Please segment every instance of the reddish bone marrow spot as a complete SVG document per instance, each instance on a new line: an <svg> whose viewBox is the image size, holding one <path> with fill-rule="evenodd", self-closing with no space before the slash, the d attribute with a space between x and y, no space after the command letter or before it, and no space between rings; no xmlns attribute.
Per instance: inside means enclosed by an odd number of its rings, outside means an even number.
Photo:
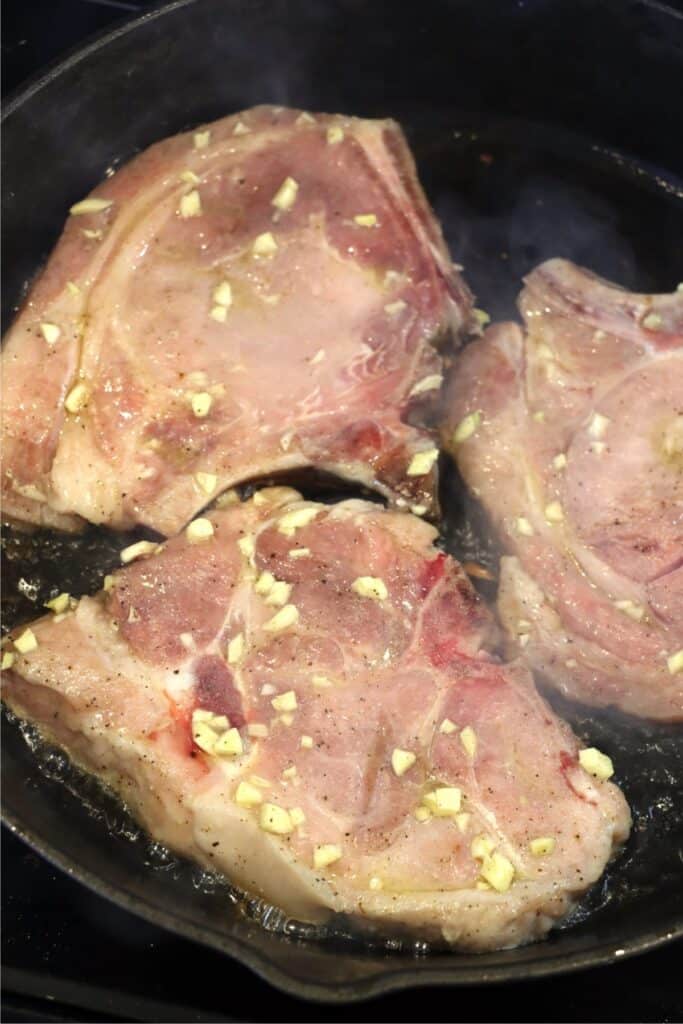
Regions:
<svg viewBox="0 0 683 1024"><path fill-rule="evenodd" d="M196 707L200 707L216 714L226 715L232 727L241 728L245 723L245 719L241 696L235 685L231 671L218 656L207 655L201 658L195 666L195 687L194 694Z"/></svg>

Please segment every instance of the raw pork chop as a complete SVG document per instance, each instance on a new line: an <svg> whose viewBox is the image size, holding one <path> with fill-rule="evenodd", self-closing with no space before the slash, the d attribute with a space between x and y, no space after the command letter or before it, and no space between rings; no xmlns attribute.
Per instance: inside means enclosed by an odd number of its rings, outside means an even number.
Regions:
<svg viewBox="0 0 683 1024"><path fill-rule="evenodd" d="M20 632L4 694L10 705L118 791L155 837L278 904L297 918L318 920L331 910L344 911L373 924L408 925L418 933L474 950L512 945L540 936L600 874L630 826L628 808L597 751L586 764L603 778L594 777L579 765L577 740L538 695L525 668L498 664L481 648L493 633L491 619L458 565L431 546L436 531L419 518L355 500L329 506L299 501L296 492L279 488L261 491L248 503L225 507L109 579L102 594Z"/></svg>
<svg viewBox="0 0 683 1024"><path fill-rule="evenodd" d="M451 381L445 442L454 453L464 477L493 518L512 557L502 559L499 609L506 628L528 663L568 695L590 703L618 706L634 714L663 720L683 717L683 294L652 296L627 293L564 261L552 259L529 275L519 303L527 333L512 323L495 326L462 354Z"/></svg>
<svg viewBox="0 0 683 1024"><path fill-rule="evenodd" d="M76 204L59 243L10 332L4 354L5 513L17 519L75 529L81 519L124 528L141 522L167 535L176 532L217 493L244 479L311 465L363 483L404 504L431 507L435 488L435 447L428 433L409 424L440 387L441 360L434 347L470 319L470 296L452 266L441 234L422 192L403 136L397 124L260 107L156 144L102 184L84 203Z"/></svg>

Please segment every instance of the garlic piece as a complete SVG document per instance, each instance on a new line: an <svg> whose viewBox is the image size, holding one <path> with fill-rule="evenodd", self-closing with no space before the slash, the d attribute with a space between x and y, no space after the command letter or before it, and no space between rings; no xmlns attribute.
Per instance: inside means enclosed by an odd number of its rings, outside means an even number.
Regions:
<svg viewBox="0 0 683 1024"><path fill-rule="evenodd" d="M213 397L207 392L197 392L191 395L191 406L194 416L198 418L203 418L207 416L213 404Z"/></svg>
<svg viewBox="0 0 683 1024"><path fill-rule="evenodd" d="M477 322L480 327L484 327L491 322L491 318L489 314L485 311L481 309L475 307L472 311Z"/></svg>
<svg viewBox="0 0 683 1024"><path fill-rule="evenodd" d="M661 329L663 322L662 318L658 313L651 312L643 318L641 322L643 327L649 330L656 331Z"/></svg>
<svg viewBox="0 0 683 1024"><path fill-rule="evenodd" d="M396 316L405 309L407 305L405 301L401 300L397 300L384 306L384 311L390 316Z"/></svg>
<svg viewBox="0 0 683 1024"><path fill-rule="evenodd" d="M524 517L518 517L516 520L516 530L521 535L529 537L534 535L534 531L528 519Z"/></svg>
<svg viewBox="0 0 683 1024"><path fill-rule="evenodd" d="M290 690L279 695L271 700L271 704L276 711L283 712L290 712L296 710L298 706L297 697L295 691Z"/></svg>
<svg viewBox="0 0 683 1024"><path fill-rule="evenodd" d="M26 628L14 641L14 648L22 654L26 654L36 650L38 646L38 642L33 632L30 628Z"/></svg>
<svg viewBox="0 0 683 1024"><path fill-rule="evenodd" d="M294 807L289 812L292 823L295 827L299 827L305 823L306 819L305 814L300 807Z"/></svg>
<svg viewBox="0 0 683 1024"><path fill-rule="evenodd" d="M70 207L70 214L76 216L98 213L112 206L113 200L95 197L91 197L78 202Z"/></svg>
<svg viewBox="0 0 683 1024"><path fill-rule="evenodd" d="M15 659L14 653L10 651L4 651L2 654L2 659L0 665L0 669L5 670L10 669L14 663Z"/></svg>
<svg viewBox="0 0 683 1024"><path fill-rule="evenodd" d="M377 876L373 876L369 878L368 886L371 891L381 891L383 888L383 883L381 878Z"/></svg>
<svg viewBox="0 0 683 1024"><path fill-rule="evenodd" d="M119 558L123 564L127 564L139 558L153 553L158 549L159 545L154 542L142 540L131 545L121 550Z"/></svg>
<svg viewBox="0 0 683 1024"><path fill-rule="evenodd" d="M210 520L203 518L197 518L188 524L185 531L186 538L191 544L200 543L209 540L214 534L214 527Z"/></svg>
<svg viewBox="0 0 683 1024"><path fill-rule="evenodd" d="M254 558L255 552L255 541L253 535L247 535L238 539L237 545L242 555L250 561Z"/></svg>
<svg viewBox="0 0 683 1024"><path fill-rule="evenodd" d="M87 386L82 382L77 384L69 391L64 402L65 409L70 413L75 415L81 412L88 404L90 395Z"/></svg>
<svg viewBox="0 0 683 1024"><path fill-rule="evenodd" d="M70 605L70 596L68 593L64 592L46 602L44 606L48 608L57 614L60 614L66 611Z"/></svg>
<svg viewBox="0 0 683 1024"><path fill-rule="evenodd" d="M667 657L667 665L669 673L673 675L679 672L683 671L683 648Z"/></svg>
<svg viewBox="0 0 683 1024"><path fill-rule="evenodd" d="M565 453L560 453L554 457L552 461L552 464L555 469L560 470L566 468L567 464L567 458Z"/></svg>
<svg viewBox="0 0 683 1024"><path fill-rule="evenodd" d="M195 149L200 150L208 147L211 133L209 129L204 131L199 131L194 133L193 140Z"/></svg>
<svg viewBox="0 0 683 1024"><path fill-rule="evenodd" d="M278 532L289 537L293 536L297 530L309 524L318 514L322 510L318 507L306 507L293 510L283 515L278 522Z"/></svg>
<svg viewBox="0 0 683 1024"><path fill-rule="evenodd" d="M73 281L69 280L66 284L66 287L70 295L77 296L81 294L81 289Z"/></svg>
<svg viewBox="0 0 683 1024"><path fill-rule="evenodd" d="M274 633L281 632L293 625L299 620L299 612L296 606L292 604L287 604L279 612L263 625L263 629L268 632Z"/></svg>
<svg viewBox="0 0 683 1024"><path fill-rule="evenodd" d="M262 830L275 835L286 835L293 831L294 826L289 813L286 809L282 808L275 804L269 803L263 803L261 808L259 823Z"/></svg>
<svg viewBox="0 0 683 1024"><path fill-rule="evenodd" d="M415 396L426 392L432 390L440 388L443 382L443 375L438 373L424 377L414 385L410 392L410 396Z"/></svg>
<svg viewBox="0 0 683 1024"><path fill-rule="evenodd" d="M269 571L263 571L254 584L254 589L256 593L262 596L269 594L276 581L274 575Z"/></svg>
<svg viewBox="0 0 683 1024"><path fill-rule="evenodd" d="M471 726L467 726L460 732L460 740L463 748L471 760L475 758L477 747L477 737L475 732Z"/></svg>
<svg viewBox="0 0 683 1024"><path fill-rule="evenodd" d="M314 743L313 738L308 735L302 735L300 739L300 747L303 749L313 749Z"/></svg>
<svg viewBox="0 0 683 1024"><path fill-rule="evenodd" d="M340 125L332 125L328 127L326 135L328 145L335 145L341 142L344 138L344 132Z"/></svg>
<svg viewBox="0 0 683 1024"><path fill-rule="evenodd" d="M424 805L419 805L414 812L414 817L418 822L423 823L431 819L432 815L432 811L428 807Z"/></svg>
<svg viewBox="0 0 683 1024"><path fill-rule="evenodd" d="M484 880L494 889L499 892L504 892L509 890L514 878L514 867L507 857L495 851L491 856L486 858L483 863L481 869L481 874Z"/></svg>
<svg viewBox="0 0 683 1024"><path fill-rule="evenodd" d="M263 796L261 792L257 787L246 781L241 781L236 790L234 800L236 804L242 807L250 809L262 804L263 800Z"/></svg>
<svg viewBox="0 0 683 1024"><path fill-rule="evenodd" d="M217 739L214 746L214 753L219 756L238 756L242 754L244 749L240 733L237 728L230 728Z"/></svg>
<svg viewBox="0 0 683 1024"><path fill-rule="evenodd" d="M602 781L609 779L614 773L613 763L609 757L592 746L591 748L585 748L579 751L579 762L582 768L588 773Z"/></svg>
<svg viewBox="0 0 683 1024"><path fill-rule="evenodd" d="M224 280L214 289L212 297L214 303L220 306L228 308L232 305L233 299L232 288L230 284L227 280Z"/></svg>
<svg viewBox="0 0 683 1024"><path fill-rule="evenodd" d="M180 173L179 178L180 181L186 183L196 185L200 184L200 178L192 170L186 169Z"/></svg>
<svg viewBox="0 0 683 1024"><path fill-rule="evenodd" d="M457 426L453 436L453 443L458 444L468 440L477 430L481 423L481 412L478 410L465 416Z"/></svg>
<svg viewBox="0 0 683 1024"><path fill-rule="evenodd" d="M530 841L529 845L529 849L532 855L538 857L549 855L554 851L556 843L555 839L552 837L539 837Z"/></svg>
<svg viewBox="0 0 683 1024"><path fill-rule="evenodd" d="M266 604L272 606L283 606L288 602L293 588L292 584L284 581L276 580L266 598Z"/></svg>
<svg viewBox="0 0 683 1024"><path fill-rule="evenodd" d="M588 432L590 436L596 440L601 440L604 436L608 426L611 420L598 412L594 412L588 427Z"/></svg>
<svg viewBox="0 0 683 1024"><path fill-rule="evenodd" d="M616 609L621 611L635 621L640 621L643 619L645 612L644 606L636 603L629 599L615 601L614 605Z"/></svg>
<svg viewBox="0 0 683 1024"><path fill-rule="evenodd" d="M296 559L304 557L307 557L311 555L311 549L307 547L298 548L292 549L288 552L288 557L291 559Z"/></svg>
<svg viewBox="0 0 683 1024"><path fill-rule="evenodd" d="M217 476L214 474L201 471L198 471L194 477L196 483L201 490L208 495L210 495L215 491L217 484Z"/></svg>
<svg viewBox="0 0 683 1024"><path fill-rule="evenodd" d="M180 218L187 219L199 216L202 212L201 201L198 189L194 189L181 197L179 206Z"/></svg>
<svg viewBox="0 0 683 1024"><path fill-rule="evenodd" d="M491 855L495 848L495 843L490 837L483 835L479 835L473 839L470 847L472 856L476 859L483 859Z"/></svg>
<svg viewBox="0 0 683 1024"><path fill-rule="evenodd" d="M439 730L440 733L448 735L456 731L457 727L454 722L448 718L444 718L440 725Z"/></svg>
<svg viewBox="0 0 683 1024"><path fill-rule="evenodd" d="M562 506L559 501L552 501L545 508L544 514L547 522L554 524L562 522L564 518L564 514Z"/></svg>
<svg viewBox="0 0 683 1024"><path fill-rule="evenodd" d="M407 468L407 476L423 476L430 472L438 458L439 453L437 448L433 448L424 451L418 452L413 456Z"/></svg>
<svg viewBox="0 0 683 1024"><path fill-rule="evenodd" d="M324 844L315 847L313 861L313 865L315 869L321 869L327 867L336 862L342 857L342 851L340 846L336 844Z"/></svg>
<svg viewBox="0 0 683 1024"><path fill-rule="evenodd" d="M357 578L352 584L350 588L360 596L379 601L385 600L388 596L388 590L385 583L381 578L369 576L362 576Z"/></svg>
<svg viewBox="0 0 683 1024"><path fill-rule="evenodd" d="M228 664L232 665L237 664L242 660L245 652L245 640L243 632L239 632L229 641L227 649L227 656Z"/></svg>
<svg viewBox="0 0 683 1024"><path fill-rule="evenodd" d="M296 200L299 187L298 183L294 178L287 176L271 201L271 204L281 211L287 211L293 206Z"/></svg>
<svg viewBox="0 0 683 1024"><path fill-rule="evenodd" d="M240 120L235 125L233 129L233 135L241 135L249 133L250 129Z"/></svg>
<svg viewBox="0 0 683 1024"><path fill-rule="evenodd" d="M257 236L254 240L251 247L252 254L257 257L265 257L272 256L277 250L278 246L276 240L271 232L266 232Z"/></svg>
<svg viewBox="0 0 683 1024"><path fill-rule="evenodd" d="M247 727L247 732L250 737L259 738L266 738L269 734L269 730L267 725L263 723L250 723Z"/></svg>
<svg viewBox="0 0 683 1024"><path fill-rule="evenodd" d="M42 322L40 325L40 329L44 339L48 345L53 345L58 341L61 334L61 330L59 326L53 323L47 322Z"/></svg>
<svg viewBox="0 0 683 1024"><path fill-rule="evenodd" d="M372 213L360 214L353 217L354 222L359 226L364 227L374 227L377 223L377 219L376 215Z"/></svg>
<svg viewBox="0 0 683 1024"><path fill-rule="evenodd" d="M461 812L455 815L455 821L459 831L464 835L467 831L471 818L471 814L467 812Z"/></svg>
<svg viewBox="0 0 683 1024"><path fill-rule="evenodd" d="M392 753L391 760L392 768L397 777L401 777L415 764L416 756L414 753L399 748L395 748Z"/></svg>
<svg viewBox="0 0 683 1024"><path fill-rule="evenodd" d="M454 817L460 810L461 806L462 792L458 787L439 787L434 790L426 794L423 798L424 805L437 817Z"/></svg>
<svg viewBox="0 0 683 1024"><path fill-rule="evenodd" d="M217 322L221 323L225 323L227 319L227 307L220 305L214 305L210 311L210 317Z"/></svg>

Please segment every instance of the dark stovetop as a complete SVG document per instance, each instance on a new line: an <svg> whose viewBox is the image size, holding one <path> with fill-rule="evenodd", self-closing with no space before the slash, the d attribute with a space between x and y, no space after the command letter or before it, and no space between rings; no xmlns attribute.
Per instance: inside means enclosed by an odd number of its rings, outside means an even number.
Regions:
<svg viewBox="0 0 683 1024"><path fill-rule="evenodd" d="M375 1020L379 1021L446 1020L511 1021L675 1021L683 1018L683 1001L680 983L680 948L671 946L630 961L561 978L487 988L425 990L394 995L348 1008L320 1007L285 997L226 957L154 927L98 897L51 866L3 828L3 1021L319 1021ZM3 91L13 90L27 77L90 34L102 30L126 16L142 13L158 4L143 0L12 0L5 8L3 51Z"/></svg>

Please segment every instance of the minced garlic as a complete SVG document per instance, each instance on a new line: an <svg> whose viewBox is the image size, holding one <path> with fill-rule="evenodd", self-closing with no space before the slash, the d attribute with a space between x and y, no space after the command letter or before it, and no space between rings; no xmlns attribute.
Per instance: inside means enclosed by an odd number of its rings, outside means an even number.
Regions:
<svg viewBox="0 0 683 1024"><path fill-rule="evenodd" d="M245 640L243 632L239 632L229 641L227 649L227 656L228 664L238 664L243 658L245 650Z"/></svg>
<svg viewBox="0 0 683 1024"><path fill-rule="evenodd" d="M660 330L663 324L662 318L658 313L651 312L642 319L642 326L649 330L655 331Z"/></svg>
<svg viewBox="0 0 683 1024"><path fill-rule="evenodd" d="M0 664L0 668L3 670L11 669L13 665L15 660L15 656L13 652L9 651L4 651L2 654L2 658Z"/></svg>
<svg viewBox="0 0 683 1024"><path fill-rule="evenodd" d="M364 214L355 215L353 219L358 226L365 227L374 227L377 223L377 219L376 215L372 213Z"/></svg>
<svg viewBox="0 0 683 1024"><path fill-rule="evenodd" d="M264 624L263 629L274 634L285 630L297 622L299 618L299 612L296 606L292 604L286 605L269 620Z"/></svg>
<svg viewBox="0 0 683 1024"><path fill-rule="evenodd" d="M667 657L667 666L670 674L673 675L679 672L683 671L683 648Z"/></svg>
<svg viewBox="0 0 683 1024"><path fill-rule="evenodd" d="M311 549L307 547L298 548L292 549L288 552L288 557L291 559L296 559L304 557L307 557L311 555Z"/></svg>
<svg viewBox="0 0 683 1024"><path fill-rule="evenodd" d="M328 145L335 145L341 142L344 138L344 132L340 125L332 125L328 127L326 135Z"/></svg>
<svg viewBox="0 0 683 1024"><path fill-rule="evenodd" d="M438 449L432 448L414 454L406 470L408 476L423 476L430 472L438 458Z"/></svg>
<svg viewBox="0 0 683 1024"><path fill-rule="evenodd" d="M245 808L253 808L263 803L263 796L261 792L257 787L246 781L241 781L236 790L234 799L236 804Z"/></svg>
<svg viewBox="0 0 683 1024"><path fill-rule="evenodd" d="M232 287L227 280L223 280L213 290L212 298L214 303L220 306L228 308L232 305L233 299Z"/></svg>
<svg viewBox="0 0 683 1024"><path fill-rule="evenodd" d="M552 464L555 469L560 470L566 468L567 464L567 458L565 453L560 453L554 457L552 461Z"/></svg>
<svg viewBox="0 0 683 1024"><path fill-rule="evenodd" d="M281 211L287 211L293 206L296 200L299 187L298 181L288 176L285 179L271 201L271 204Z"/></svg>
<svg viewBox="0 0 683 1024"><path fill-rule="evenodd" d="M221 323L225 323L227 319L227 307L220 305L214 305L210 311L210 317L217 322Z"/></svg>
<svg viewBox="0 0 683 1024"><path fill-rule="evenodd" d="M203 518L198 518L189 523L185 531L186 538L191 544L207 541L214 535L214 527L210 520Z"/></svg>
<svg viewBox="0 0 683 1024"><path fill-rule="evenodd" d="M276 580L270 590L266 598L266 604L272 606L283 606L288 602L293 588L292 584L284 581Z"/></svg>
<svg viewBox="0 0 683 1024"><path fill-rule="evenodd" d="M474 729L470 726L466 726L460 733L460 740L463 748L471 760L475 758L477 747L477 737Z"/></svg>
<svg viewBox="0 0 683 1024"><path fill-rule="evenodd" d="M254 240L251 247L252 254L257 257L267 257L273 255L277 250L278 246L276 240L271 232L266 232L257 236Z"/></svg>
<svg viewBox="0 0 683 1024"><path fill-rule="evenodd" d="M189 192L180 198L179 210L181 218L186 219L201 216L202 210L200 195L198 189L193 189Z"/></svg>
<svg viewBox="0 0 683 1024"><path fill-rule="evenodd" d="M426 392L432 390L440 388L443 381L443 375L438 373L424 377L414 385L410 392L410 396L415 396Z"/></svg>
<svg viewBox="0 0 683 1024"><path fill-rule="evenodd" d="M58 340L61 335L61 330L59 326L53 323L47 322L42 322L40 325L41 332L46 343L53 346Z"/></svg>
<svg viewBox="0 0 683 1024"><path fill-rule="evenodd" d="M195 417L200 418L206 417L210 411L213 403L213 399L210 393L206 392L197 392L192 394L190 399L192 411Z"/></svg>
<svg viewBox="0 0 683 1024"><path fill-rule="evenodd" d="M283 712L290 712L296 710L298 706L297 697L295 691L290 690L279 695L271 700L271 704L276 711Z"/></svg>
<svg viewBox="0 0 683 1024"><path fill-rule="evenodd" d="M547 522L554 524L562 522L564 518L564 514L562 506L559 501L552 501L545 508L544 514Z"/></svg>
<svg viewBox="0 0 683 1024"><path fill-rule="evenodd" d="M592 747L580 750L579 755L579 762L581 766L586 772L603 781L609 779L614 773L613 763L609 757L596 748Z"/></svg>
<svg viewBox="0 0 683 1024"><path fill-rule="evenodd" d="M453 435L453 443L458 444L468 440L475 432L481 424L481 411L475 411L465 416L458 425Z"/></svg>
<svg viewBox="0 0 683 1024"><path fill-rule="evenodd" d="M14 641L14 648L22 654L26 654L35 650L38 646L38 642L33 632L30 628L26 628Z"/></svg>
<svg viewBox="0 0 683 1024"><path fill-rule="evenodd" d="M516 520L516 530L521 535L530 537L534 535L534 531L528 519L524 517L518 517Z"/></svg>
<svg viewBox="0 0 683 1024"><path fill-rule="evenodd" d="M194 477L196 483L201 490L208 495L212 494L215 490L217 485L217 476L214 474L201 471L198 471Z"/></svg>
<svg viewBox="0 0 683 1024"><path fill-rule="evenodd" d="M211 131L207 129L208 130L195 132L193 138L194 148L200 150L208 147L210 140Z"/></svg>
<svg viewBox="0 0 683 1024"><path fill-rule="evenodd" d="M95 197L91 197L78 202L70 207L70 214L76 216L98 213L112 206L113 200Z"/></svg>
<svg viewBox="0 0 683 1024"><path fill-rule="evenodd" d="M278 521L278 532L289 537L293 536L297 530L309 524L321 511L319 507L306 507L292 510L284 514Z"/></svg>
<svg viewBox="0 0 683 1024"><path fill-rule="evenodd" d="M448 735L456 731L457 727L449 718L444 718L439 727L439 732Z"/></svg>
<svg viewBox="0 0 683 1024"><path fill-rule="evenodd" d="M476 859L483 859L491 855L495 848L495 843L490 837L483 835L479 835L473 839L470 847L472 856Z"/></svg>
<svg viewBox="0 0 683 1024"><path fill-rule="evenodd" d="M529 849L532 855L538 857L549 855L554 851L556 843L555 839L552 837L539 837L530 841L529 845Z"/></svg>
<svg viewBox="0 0 683 1024"><path fill-rule="evenodd" d="M299 807L294 807L289 812L292 823L295 827L299 827L305 823L306 819L304 811Z"/></svg>
<svg viewBox="0 0 683 1024"><path fill-rule="evenodd" d="M303 749L313 749L314 743L313 738L308 735L302 735L300 739L300 747Z"/></svg>
<svg viewBox="0 0 683 1024"><path fill-rule="evenodd" d="M123 564L127 564L143 556L152 554L158 549L159 545L154 542L142 540L126 547L120 553L120 559Z"/></svg>
<svg viewBox="0 0 683 1024"><path fill-rule="evenodd" d="M504 892L509 890L514 878L514 867L507 857L495 851L491 856L486 858L483 863L481 869L481 874L484 880L494 889L499 892Z"/></svg>
<svg viewBox="0 0 683 1024"><path fill-rule="evenodd" d="M397 777L401 777L415 764L416 756L414 753L399 748L395 748L392 753L391 760L392 768Z"/></svg>
<svg viewBox="0 0 683 1024"><path fill-rule="evenodd" d="M437 817L452 817L460 811L461 806L462 792L458 787L439 787L434 790L424 795L423 800L424 805Z"/></svg>
<svg viewBox="0 0 683 1024"><path fill-rule="evenodd" d="M635 621L640 621L643 619L645 612L644 606L636 603L629 599L615 601L614 606Z"/></svg>
<svg viewBox="0 0 683 1024"><path fill-rule="evenodd" d="M597 412L594 412L588 427L588 432L591 437L597 440L599 440L603 438L610 422L611 422L609 418Z"/></svg>
<svg viewBox="0 0 683 1024"><path fill-rule="evenodd" d="M53 598L45 603L45 606L57 614L65 612L70 607L70 596L68 593L64 592Z"/></svg>
<svg viewBox="0 0 683 1024"><path fill-rule="evenodd" d="M388 596L388 590L385 583L381 578L369 576L362 576L357 578L352 584L351 589L360 596L379 601L385 600Z"/></svg>
<svg viewBox="0 0 683 1024"><path fill-rule="evenodd" d="M185 183L190 184L197 185L200 183L200 179L197 174L190 170L186 169L181 172L179 176L179 180Z"/></svg>
<svg viewBox="0 0 683 1024"><path fill-rule="evenodd" d="M88 404L90 396L89 390L83 382L77 384L70 390L65 399L64 404L65 409L70 413L75 415L81 412Z"/></svg>
<svg viewBox="0 0 683 1024"><path fill-rule="evenodd" d="M324 844L315 847L313 861L313 865L315 869L321 869L327 867L336 862L342 857L342 850L340 846L336 844Z"/></svg>
<svg viewBox="0 0 683 1024"><path fill-rule="evenodd" d="M402 312L407 306L406 302L402 300L397 300L384 306L384 311L390 316L395 316Z"/></svg>
<svg viewBox="0 0 683 1024"><path fill-rule="evenodd" d="M293 831L294 826L289 813L286 809L282 808L275 804L269 803L264 803L261 807L259 822L261 829L269 833L279 835L286 835Z"/></svg>
<svg viewBox="0 0 683 1024"><path fill-rule="evenodd" d="M259 576L254 584L254 589L257 594L264 596L270 592L276 581L274 575L269 571L264 571Z"/></svg>
<svg viewBox="0 0 683 1024"><path fill-rule="evenodd" d="M214 746L214 753L219 756L240 756L243 752L243 745L240 733L237 728L230 728L217 739Z"/></svg>

